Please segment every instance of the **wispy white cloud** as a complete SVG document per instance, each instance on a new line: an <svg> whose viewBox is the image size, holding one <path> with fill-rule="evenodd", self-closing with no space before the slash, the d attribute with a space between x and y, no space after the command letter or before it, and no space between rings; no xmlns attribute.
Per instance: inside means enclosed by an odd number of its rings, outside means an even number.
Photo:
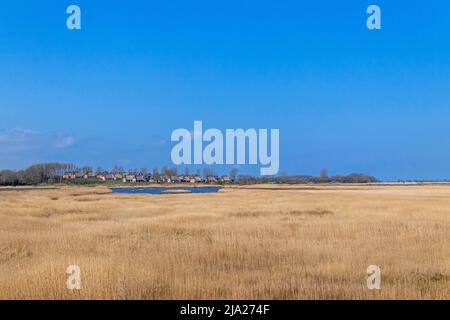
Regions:
<svg viewBox="0 0 450 320"><path fill-rule="evenodd" d="M15 154L29 150L44 149L61 149L71 147L75 142L74 137L59 133L44 133L28 129L16 128L0 131L0 154Z"/></svg>
<svg viewBox="0 0 450 320"><path fill-rule="evenodd" d="M58 136L58 138L54 143L54 147L59 148L66 148L71 146L75 143L75 139L71 136Z"/></svg>

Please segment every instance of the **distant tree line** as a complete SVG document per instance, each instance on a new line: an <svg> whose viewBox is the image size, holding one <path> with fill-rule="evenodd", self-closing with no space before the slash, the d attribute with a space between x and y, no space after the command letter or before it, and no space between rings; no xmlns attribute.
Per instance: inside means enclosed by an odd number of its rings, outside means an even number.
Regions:
<svg viewBox="0 0 450 320"><path fill-rule="evenodd" d="M35 164L24 170L13 171L9 170L0 171L0 185L7 186L30 185L59 183L63 183L63 175L68 172L94 173L91 166L77 167L70 163L56 163L49 163ZM243 175L238 175L238 169L232 169L229 176L234 183L245 184L274 183L294 184L305 183L369 183L379 181L374 177L366 174L354 173L344 176L338 175L329 177L326 169L322 169L319 176L299 175L290 175L282 174L279 176L267 176L259 177ZM164 167L160 170L154 168L151 175L157 179L160 176L177 176L177 168L172 168ZM202 172L198 169L193 175L206 177L216 175L210 168L204 168ZM114 173L124 172L123 168L119 166L114 166L111 171ZM140 170L134 169L128 172L139 172L143 174L147 174L147 168L141 168ZM96 170L97 174L105 171L99 166ZM189 176L189 169L185 167L184 174Z"/></svg>
<svg viewBox="0 0 450 320"><path fill-rule="evenodd" d="M32 185L44 183L58 183L62 181L62 177L64 173L75 169L75 166L73 164L61 163L44 163L42 164L36 164L31 166L24 170L14 171L10 170L6 170L0 171L0 185L8 186L27 185Z"/></svg>
<svg viewBox="0 0 450 320"><path fill-rule="evenodd" d="M328 177L329 176L320 175L319 177L306 175L286 175L266 177L262 177L248 176L242 175L238 177L237 182L241 184L259 184L264 183L287 184L295 184L318 183L369 183L378 182L378 179L372 176L365 174L357 173L353 173L348 175L343 176L339 175Z"/></svg>

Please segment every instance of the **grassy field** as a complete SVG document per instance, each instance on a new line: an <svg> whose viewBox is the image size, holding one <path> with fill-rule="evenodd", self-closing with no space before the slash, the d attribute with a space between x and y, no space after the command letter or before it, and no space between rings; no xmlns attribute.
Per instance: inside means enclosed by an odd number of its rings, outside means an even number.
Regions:
<svg viewBox="0 0 450 320"><path fill-rule="evenodd" d="M450 299L450 186L395 186L320 186L286 187L281 190L270 190L260 186L253 188L226 189L216 194L128 195L111 194L106 187L69 187L53 189L9 190L0 191L0 299L250 299ZM67 290L66 285L66 267L77 264L81 269L81 290ZM366 284L368 265L379 265L382 271L381 290L368 290Z"/></svg>

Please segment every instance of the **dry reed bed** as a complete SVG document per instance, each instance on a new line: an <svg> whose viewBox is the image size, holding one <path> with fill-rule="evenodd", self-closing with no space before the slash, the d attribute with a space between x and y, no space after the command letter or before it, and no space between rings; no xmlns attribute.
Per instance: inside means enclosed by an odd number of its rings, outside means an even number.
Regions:
<svg viewBox="0 0 450 320"><path fill-rule="evenodd" d="M450 299L450 186L332 187L277 190L241 189L227 189L215 194L145 195L127 195L111 194L103 187L89 188L68 187L53 190L0 191L0 299L26 298L41 299L326 299ZM82 290L70 291L65 288L67 265L78 264L82 272ZM366 268L373 263L382 268L382 290L376 291L366 289Z"/></svg>

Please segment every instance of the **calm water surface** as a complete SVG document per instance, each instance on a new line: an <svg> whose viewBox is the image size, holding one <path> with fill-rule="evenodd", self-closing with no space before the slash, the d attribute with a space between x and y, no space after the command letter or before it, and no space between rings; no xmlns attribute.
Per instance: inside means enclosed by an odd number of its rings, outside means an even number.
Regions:
<svg viewBox="0 0 450 320"><path fill-rule="evenodd" d="M111 188L113 193L130 194L159 194L163 191L168 190L185 190L190 191L193 193L215 193L219 191L222 187L150 187L148 188Z"/></svg>

